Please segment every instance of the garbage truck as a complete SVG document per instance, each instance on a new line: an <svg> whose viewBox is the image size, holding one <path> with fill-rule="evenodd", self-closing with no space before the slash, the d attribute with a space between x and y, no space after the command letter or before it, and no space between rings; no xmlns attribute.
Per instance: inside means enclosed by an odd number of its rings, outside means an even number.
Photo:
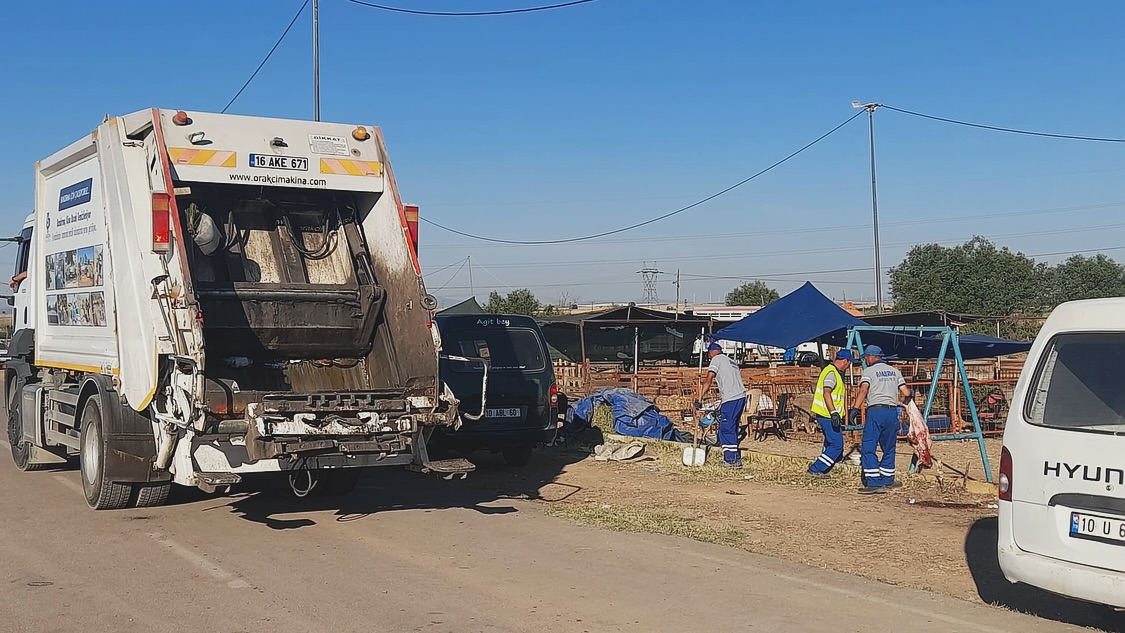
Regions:
<svg viewBox="0 0 1125 633"><path fill-rule="evenodd" d="M370 126L152 109L103 120L92 133L35 164L35 208L21 229L13 288L14 332L4 371L10 446L15 464L25 472L77 460L87 503L96 510L164 504L172 483L220 492L251 476L276 479L293 496L345 493L354 488L361 468L390 465L461 476L473 467L464 460L430 461L424 441L433 428L458 424L458 400L439 381L440 338L432 322L436 300L424 290L412 229L398 192L381 129Z"/></svg>

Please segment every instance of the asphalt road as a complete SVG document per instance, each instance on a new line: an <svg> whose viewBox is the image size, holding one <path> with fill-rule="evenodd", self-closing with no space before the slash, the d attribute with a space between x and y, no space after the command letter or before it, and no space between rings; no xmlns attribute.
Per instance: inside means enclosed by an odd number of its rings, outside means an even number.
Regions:
<svg viewBox="0 0 1125 633"><path fill-rule="evenodd" d="M505 499L496 492L399 471L371 473L355 494L343 500L298 502L263 494L212 497L188 491L163 508L94 513L84 505L77 470L18 473L6 455L0 455L0 575L0 629L9 632L294 631L492 631L581 632L796 631L1040 632L1080 629L999 609L882 584L731 549L678 538L619 533L578 526L546 515L533 502Z"/></svg>

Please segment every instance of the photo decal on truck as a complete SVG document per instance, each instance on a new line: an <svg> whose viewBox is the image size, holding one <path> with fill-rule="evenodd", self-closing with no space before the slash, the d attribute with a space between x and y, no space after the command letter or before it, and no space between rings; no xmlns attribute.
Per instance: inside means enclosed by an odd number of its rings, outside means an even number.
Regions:
<svg viewBox="0 0 1125 633"><path fill-rule="evenodd" d="M79 326L107 326L105 300L103 291L63 292L58 291L96 288L104 286L104 246L99 244L46 255L46 277L48 323L52 325Z"/></svg>
<svg viewBox="0 0 1125 633"><path fill-rule="evenodd" d="M103 327L107 325L104 295L102 291L94 292L64 293L47 295L47 311L48 323L52 325L73 326L96 326Z"/></svg>
<svg viewBox="0 0 1125 633"><path fill-rule="evenodd" d="M47 291L65 289L98 287L104 285L103 245L95 245L47 255L46 259L47 283Z"/></svg>

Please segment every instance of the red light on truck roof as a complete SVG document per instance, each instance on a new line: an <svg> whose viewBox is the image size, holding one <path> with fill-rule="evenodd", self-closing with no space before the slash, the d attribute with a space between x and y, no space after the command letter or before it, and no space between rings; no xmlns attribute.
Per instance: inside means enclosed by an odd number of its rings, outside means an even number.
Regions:
<svg viewBox="0 0 1125 633"><path fill-rule="evenodd" d="M191 120L187 113L183 111L177 111L172 120L175 125L180 126L188 125L191 121Z"/></svg>
<svg viewBox="0 0 1125 633"><path fill-rule="evenodd" d="M170 251L170 206L171 198L168 194L158 193L152 193L152 251L162 253Z"/></svg>

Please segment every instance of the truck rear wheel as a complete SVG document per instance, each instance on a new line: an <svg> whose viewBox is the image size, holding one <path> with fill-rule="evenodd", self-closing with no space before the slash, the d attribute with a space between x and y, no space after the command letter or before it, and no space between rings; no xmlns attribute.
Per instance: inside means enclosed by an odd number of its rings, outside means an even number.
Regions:
<svg viewBox="0 0 1125 633"><path fill-rule="evenodd" d="M105 478L106 454L106 444L102 420L100 399L96 394L87 400L81 414L80 468L84 493L89 507L99 510L124 508L128 505L132 491L131 486L110 481Z"/></svg>
<svg viewBox="0 0 1125 633"><path fill-rule="evenodd" d="M170 483L164 483L151 485L135 484L136 500L134 505L139 508L142 507L154 507L166 504L169 496L172 484Z"/></svg>

